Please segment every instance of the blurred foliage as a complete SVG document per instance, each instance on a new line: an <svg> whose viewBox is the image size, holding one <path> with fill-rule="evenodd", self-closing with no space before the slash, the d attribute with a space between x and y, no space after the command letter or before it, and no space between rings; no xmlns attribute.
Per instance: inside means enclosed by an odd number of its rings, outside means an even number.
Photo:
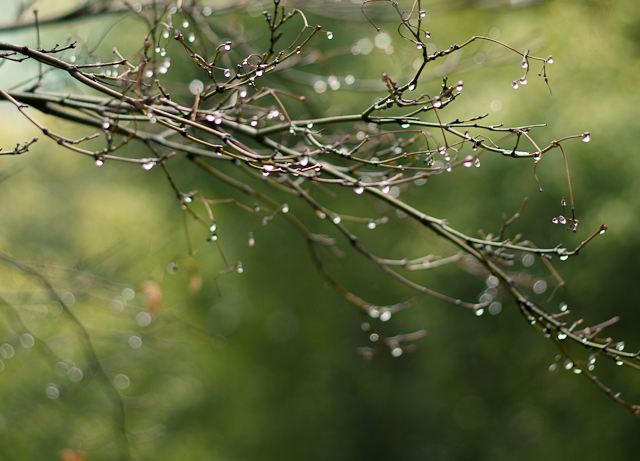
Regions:
<svg viewBox="0 0 640 461"><path fill-rule="evenodd" d="M219 247L229 260L243 262L244 273L226 273L218 249L196 230L189 234L196 254L188 255L185 219L162 175L113 163L97 170L93 163L41 140L28 155L0 158L0 249L42 270L86 326L108 373L124 396L133 458L155 460L330 460L389 459L416 460L627 460L639 451L638 422L579 377L567 372L548 373L555 351L525 321L506 298L501 315L480 317L419 296L414 306L375 328L392 333L426 327L429 333L414 352L398 358L382 355L366 362L355 351L367 342L359 314L326 285L310 262L304 242L278 217L266 227L233 206L218 207ZM518 60L485 44L463 52L460 63L450 62L450 80L465 79L465 91L455 110L461 115L491 114L490 120L513 124L545 121L550 126L537 135L545 141L590 129L594 141L568 149L584 233L605 221L611 231L578 257L561 264L572 307L594 322L618 313L623 317L614 333L638 347L637 258L640 253L637 135L640 131L639 52L640 16L636 0L555 2L435 2L429 25L435 45L441 48L475 34L487 34L542 56L552 53L551 94L538 78L516 92L510 86L520 72ZM0 355L0 458L4 460L55 459L65 449L85 452L90 460L115 459L111 405L87 364L73 327L36 282L3 267L0 271L0 344ZM531 200L518 227L543 244L574 244L584 237L550 225L566 189L558 156L544 161L538 171L545 191L538 194L531 163L483 155L481 168L456 172L457 181L434 180L406 194L405 199L467 231L498 229L502 212L513 213L526 195ZM372 54L353 56L349 50L359 39L375 40L376 32L361 16L357 2L309 1L309 17L334 32L334 40L318 44L337 55L305 71L356 77L354 87L317 94L294 73L285 85L308 96L308 104L297 110L312 115L360 112L377 94L366 90L385 72L397 79L410 68L416 50L398 40L393 23L380 23L395 43L393 56L373 48ZM68 26L51 26L42 35L52 43L71 33L94 45L111 26L98 51L106 56L114 45L131 52L142 35L138 22L88 18ZM387 279L344 245L346 257L330 263L354 291L387 304L415 294ZM423 233L402 231L391 222L384 231L371 231L370 241L390 254L417 254L432 243ZM7 103L0 106L0 138L3 148L32 137L32 129ZM477 296L484 282L446 271L425 275L432 284L467 297ZM178 179L221 199L237 195L190 168L175 169ZM260 40L261 19L251 10L226 20L253 40ZM0 66L1 86L26 78L25 66ZM348 193L333 202L353 215L371 212ZM612 376L622 393L637 391L640 380L630 372ZM185 64L171 68L177 82L194 79L193 69ZM3 35L0 40L33 43L33 31ZM425 85L438 86L442 69L433 69ZM78 383L68 369L76 365L85 373ZM45 118L52 127L68 131L67 124ZM249 232L255 233L256 247L248 247ZM290 202L292 209L304 209L303 203Z"/></svg>

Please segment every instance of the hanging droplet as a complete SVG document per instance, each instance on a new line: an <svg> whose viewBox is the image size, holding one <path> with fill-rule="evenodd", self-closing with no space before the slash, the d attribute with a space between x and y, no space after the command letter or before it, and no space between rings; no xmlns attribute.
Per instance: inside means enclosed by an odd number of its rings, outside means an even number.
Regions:
<svg viewBox="0 0 640 461"><path fill-rule="evenodd" d="M469 168L473 165L473 156L469 155L466 157L465 158L463 164L464 167Z"/></svg>
<svg viewBox="0 0 640 461"><path fill-rule="evenodd" d="M95 159L95 165L99 167L102 167L104 164L104 159L100 157L99 157Z"/></svg>
<svg viewBox="0 0 640 461"><path fill-rule="evenodd" d="M521 64L521 68L526 69L529 67L528 61L526 57L522 60Z"/></svg>
<svg viewBox="0 0 640 461"><path fill-rule="evenodd" d="M481 164L479 157L476 157L474 161L474 165L477 169L478 168L482 165Z"/></svg>
<svg viewBox="0 0 640 461"><path fill-rule="evenodd" d="M546 63L549 64L553 64L554 62L554 60L552 56L550 56L546 59Z"/></svg>
<svg viewBox="0 0 640 461"><path fill-rule="evenodd" d="M196 39L196 38L194 33L190 33L188 37L188 42L190 43L194 43Z"/></svg>
<svg viewBox="0 0 640 461"><path fill-rule="evenodd" d="M329 31L327 31L326 34L326 36L328 40L332 40L333 38L333 32Z"/></svg>
<svg viewBox="0 0 640 461"><path fill-rule="evenodd" d="M339 215L336 215L332 218L332 222L337 225L341 223L341 217Z"/></svg>
<svg viewBox="0 0 640 461"><path fill-rule="evenodd" d="M230 51L231 47L231 42L226 42L224 45L224 50L226 51Z"/></svg>
<svg viewBox="0 0 640 461"><path fill-rule="evenodd" d="M426 39L430 39L431 37L431 33L429 31L425 31L424 34L424 35Z"/></svg>
<svg viewBox="0 0 640 461"><path fill-rule="evenodd" d="M390 185L386 182L381 185L381 191L386 194L388 194L390 191Z"/></svg>
<svg viewBox="0 0 640 461"><path fill-rule="evenodd" d="M182 24L182 27L185 28L189 28L190 25L188 21L186 20L184 20Z"/></svg>
<svg viewBox="0 0 640 461"><path fill-rule="evenodd" d="M391 319L392 315L391 311L389 310L385 310L381 313L380 318L381 322L385 322Z"/></svg>
<svg viewBox="0 0 640 461"><path fill-rule="evenodd" d="M416 45L416 46L418 50L422 50L424 46L425 45L421 42L417 42Z"/></svg>
<svg viewBox="0 0 640 461"><path fill-rule="evenodd" d="M619 351L623 351L625 347L625 343L622 341L621 341L616 344L615 349Z"/></svg>
<svg viewBox="0 0 640 461"><path fill-rule="evenodd" d="M517 80L514 80L512 83L512 88L516 90L519 88L519 84Z"/></svg>
<svg viewBox="0 0 640 461"><path fill-rule="evenodd" d="M519 79L519 83L522 85L527 85L528 81L526 77L527 76L524 76Z"/></svg>
<svg viewBox="0 0 640 461"><path fill-rule="evenodd" d="M156 160L154 159L146 159L141 165L144 170L147 171L151 170L156 164Z"/></svg>
<svg viewBox="0 0 640 461"><path fill-rule="evenodd" d="M250 126L255 127L258 125L258 120L254 118L250 120Z"/></svg>
<svg viewBox="0 0 640 461"><path fill-rule="evenodd" d="M244 271L244 270L243 266L241 262L238 262L236 266L236 271L238 274L242 274Z"/></svg>
<svg viewBox="0 0 640 461"><path fill-rule="evenodd" d="M558 218L557 217L553 217L551 221L552 221L553 224L558 224L559 222Z"/></svg>
<svg viewBox="0 0 640 461"><path fill-rule="evenodd" d="M359 184L358 184L354 187L354 191L357 195L361 195L363 194L365 189L363 185Z"/></svg>
<svg viewBox="0 0 640 461"><path fill-rule="evenodd" d="M379 339L379 335L376 333L371 333L369 336L369 340L372 342L377 342Z"/></svg>
<svg viewBox="0 0 640 461"><path fill-rule="evenodd" d="M482 316L484 313L484 309L482 308L476 308L474 312L477 317Z"/></svg>
<svg viewBox="0 0 640 461"><path fill-rule="evenodd" d="M567 334L561 331L559 331L557 335L557 339L563 341L561 340L565 340L567 338Z"/></svg>
<svg viewBox="0 0 640 461"><path fill-rule="evenodd" d="M402 348L398 347L396 347L391 350L391 355L395 358L397 358L401 356L403 352Z"/></svg>
<svg viewBox="0 0 640 461"><path fill-rule="evenodd" d="M561 302L559 307L561 312L566 312L568 308L568 307L567 303L563 302Z"/></svg>
<svg viewBox="0 0 640 461"><path fill-rule="evenodd" d="M55 383L50 383L46 386L45 391L46 397L52 400L58 399L60 395L60 391L58 387Z"/></svg>
<svg viewBox="0 0 640 461"><path fill-rule="evenodd" d="M461 80L457 82L456 86L456 90L459 92L461 92L463 90L464 84L462 80Z"/></svg>
<svg viewBox="0 0 640 461"><path fill-rule="evenodd" d="M230 78L231 76L231 70L229 69L225 69L223 73L225 78Z"/></svg>
<svg viewBox="0 0 640 461"><path fill-rule="evenodd" d="M376 228L377 226L375 221L371 220L367 222L367 225L368 229L372 230Z"/></svg>
<svg viewBox="0 0 640 461"><path fill-rule="evenodd" d="M284 203L281 207L281 211L283 214L287 214L289 211L289 205L286 203Z"/></svg>
<svg viewBox="0 0 640 461"><path fill-rule="evenodd" d="M600 235L602 235L606 233L607 229L607 227L606 226L602 226L599 232Z"/></svg>
<svg viewBox="0 0 640 461"><path fill-rule="evenodd" d="M419 16L421 19L426 17L427 16L427 12L424 10L420 10L419 12Z"/></svg>
<svg viewBox="0 0 640 461"><path fill-rule="evenodd" d="M565 261L569 259L569 256L565 254L564 254L559 257L559 258L561 261Z"/></svg>
<svg viewBox="0 0 640 461"><path fill-rule="evenodd" d="M591 139L590 133L588 132L584 132L582 135L582 141L586 143L589 143Z"/></svg>
<svg viewBox="0 0 640 461"><path fill-rule="evenodd" d="M442 105L442 103L440 99L440 96L436 96L433 103L433 107L436 108L440 108Z"/></svg>
<svg viewBox="0 0 640 461"><path fill-rule="evenodd" d="M565 225L567 222L566 218L562 215L561 215L557 217L559 224Z"/></svg>

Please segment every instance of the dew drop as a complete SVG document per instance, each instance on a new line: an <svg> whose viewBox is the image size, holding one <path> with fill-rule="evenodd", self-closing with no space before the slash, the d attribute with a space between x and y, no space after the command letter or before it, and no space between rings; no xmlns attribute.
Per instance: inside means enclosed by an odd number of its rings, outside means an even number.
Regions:
<svg viewBox="0 0 640 461"><path fill-rule="evenodd" d="M376 222L372 220L367 223L367 225L368 229L373 230L377 227Z"/></svg>
<svg viewBox="0 0 640 461"><path fill-rule="evenodd" d="M150 159L145 161L141 164L141 165L144 170L147 171L151 170L156 164L156 160L154 159Z"/></svg>
<svg viewBox="0 0 640 461"><path fill-rule="evenodd" d="M289 211L289 205L286 203L284 203L281 207L281 211L283 214L287 214Z"/></svg>
<svg viewBox="0 0 640 461"><path fill-rule="evenodd" d="M457 82L456 86L456 90L459 92L461 92L463 90L464 84L462 80L461 80Z"/></svg>
<svg viewBox="0 0 640 461"><path fill-rule="evenodd" d="M549 64L553 64L554 62L554 60L552 56L550 56L546 59L546 63Z"/></svg>
<svg viewBox="0 0 640 461"><path fill-rule="evenodd" d="M433 107L436 108L440 108L442 105L442 103L439 96L436 96L433 103Z"/></svg>
<svg viewBox="0 0 640 461"><path fill-rule="evenodd" d="M524 76L519 79L519 83L522 85L527 85L528 81L526 77L527 76Z"/></svg>
<svg viewBox="0 0 640 461"><path fill-rule="evenodd" d="M337 215L336 215L332 218L332 222L337 225L341 223L341 217Z"/></svg>
<svg viewBox="0 0 640 461"><path fill-rule="evenodd" d="M562 215L561 215L557 217L559 224L565 225L567 222L566 218Z"/></svg>
<svg viewBox="0 0 640 461"><path fill-rule="evenodd" d="M60 391L58 387L55 383L50 383L46 386L45 391L45 393L48 398L52 400L58 399L60 395Z"/></svg>
<svg viewBox="0 0 640 461"><path fill-rule="evenodd" d="M427 12L424 10L420 10L419 12L419 16L421 19L426 17L427 16Z"/></svg>
<svg viewBox="0 0 640 461"><path fill-rule="evenodd" d="M514 80L512 83L512 87L515 91L516 90L519 88L519 84L518 81Z"/></svg>
<svg viewBox="0 0 640 461"><path fill-rule="evenodd" d="M398 347L396 347L391 350L391 355L395 358L396 358L400 357L403 353L403 352L402 348Z"/></svg>
<svg viewBox="0 0 640 461"><path fill-rule="evenodd" d="M104 164L104 159L102 158L96 158L95 161L95 165L99 167L102 167Z"/></svg>
<svg viewBox="0 0 640 461"><path fill-rule="evenodd" d="M377 342L379 339L379 335L376 333L371 333L369 336L369 340L372 342Z"/></svg>
<svg viewBox="0 0 640 461"><path fill-rule="evenodd" d="M591 139L590 133L588 132L584 132L582 135L582 141L586 143L589 143Z"/></svg>
<svg viewBox="0 0 640 461"><path fill-rule="evenodd" d="M561 340L565 340L567 338L567 334L561 331L559 331L557 335L557 339L563 341Z"/></svg>
<svg viewBox="0 0 640 461"><path fill-rule="evenodd" d="M469 168L473 166L473 156L469 155L466 157L465 158L463 164L464 167Z"/></svg>
<svg viewBox="0 0 640 461"><path fill-rule="evenodd" d="M329 31L327 31L326 34L326 36L328 40L332 40L333 38L333 32Z"/></svg>
<svg viewBox="0 0 640 461"><path fill-rule="evenodd" d="M231 70L229 69L225 69L223 73L225 78L230 78L231 76Z"/></svg>
<svg viewBox="0 0 640 461"><path fill-rule="evenodd" d="M380 319L382 322L386 322L391 319L392 315L391 311L387 310L385 310L381 313L380 318Z"/></svg>
<svg viewBox="0 0 640 461"><path fill-rule="evenodd" d="M357 195L361 195L363 194L365 189L362 185L359 184L354 187L354 191Z"/></svg>
<svg viewBox="0 0 640 461"><path fill-rule="evenodd" d="M477 317L482 316L484 313L484 309L482 308L476 308L474 312Z"/></svg>

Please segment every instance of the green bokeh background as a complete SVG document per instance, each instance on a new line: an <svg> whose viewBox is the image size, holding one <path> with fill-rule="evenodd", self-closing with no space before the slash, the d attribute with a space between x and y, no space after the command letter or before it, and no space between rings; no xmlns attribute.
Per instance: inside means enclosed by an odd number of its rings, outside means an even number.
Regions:
<svg viewBox="0 0 640 461"><path fill-rule="evenodd" d="M360 314L328 287L310 262L304 240L280 216L264 227L252 216L230 205L216 208L222 249L231 262L242 261L244 274L226 273L217 249L204 241L205 234L189 222L195 255L188 258L183 215L161 173L110 163L99 169L90 161L41 139L27 156L0 158L0 249L39 268L49 277L87 327L109 375L126 374L132 383L123 391L134 458L148 460L509 460L632 460L640 449L638 421L574 373L546 371L556 352L551 344L529 327L506 297L501 315L480 317L419 295L413 307L374 327L388 334L424 328L429 332L414 351L394 360L387 351L366 362L355 351L368 343ZM575 245L602 222L611 229L578 257L558 264L567 281L570 306L594 323L619 313L623 320L608 333L626 339L628 348L638 347L639 315L636 291L640 250L638 134L640 130L640 9L635 0L537 2L426 2L433 42L441 48L475 34L487 34L541 56L554 55L550 74L553 96L533 74L526 88L511 90L511 81L520 75L519 59L485 44L463 51L460 69L449 70L450 80L464 79L464 96L444 112L452 117L491 113L489 120L512 125L547 122L537 139L547 141L589 129L593 142L567 144L582 231L575 235L550 224L566 191L560 156L549 156L538 169L545 191L538 194L531 163L483 154L482 168L455 172L402 194L409 202L467 232L499 229L501 212L515 212L525 195L531 198L524 217L515 227L541 245ZM14 345L16 355L4 359L0 380L0 460L56 459L64 448L84 450L91 460L117 459L110 405L99 382L89 374L78 384L61 375L39 341L32 349L19 346L26 327L61 357L86 367L76 333L36 283L4 268L0 272L0 292L14 307L1 303L0 342ZM361 38L375 39L375 31L360 15L358 5L347 2L349 15L337 15L336 1L307 4L310 21L321 23L334 32L334 40L319 39L318 47L340 51L335 59L305 70L341 76L352 73L360 90L362 80L376 81L383 70L393 77L406 76L416 51L396 38L394 24L380 22L394 39L395 55L379 52L354 57L347 51ZM353 292L384 305L416 295L385 277L340 241L345 258L324 258ZM429 251L446 251L429 236L403 220L369 232L363 224L350 224L384 255L415 257ZM308 97L308 104L291 109L302 115L358 113L377 96L372 92L343 90L318 94L298 81L271 81ZM419 275L420 280L466 298L476 298L485 283L450 267L438 273ZM173 171L185 189L196 188L214 198L234 197L253 203L187 165L176 162ZM93 44L115 20L101 18L42 30L48 44L63 41L69 32ZM6 149L35 135L32 128L9 104L0 104L0 145ZM138 326L134 317L145 308L141 286L145 280L155 280L164 292L161 312L148 327ZM119 21L99 50L106 56L114 45L130 50L141 32L136 21ZM331 208L359 215L394 215L347 192L332 199ZM638 374L602 365L602 375L632 400L638 401ZM228 19L233 27L244 24L246 37L260 42L261 18L245 12ZM320 231L331 234L331 226L314 218L303 203L275 194ZM2 88L29 75L26 65L0 67ZM185 83L198 76L190 66L174 64L169 78ZM34 43L32 32L0 34L1 41ZM440 76L435 68L423 83L425 90L438 87ZM75 134L70 125L43 117L54 129ZM47 398L45 388L55 382L62 392L57 400ZM67 79L53 76L48 83L63 92ZM133 334L142 337L143 347L134 350L127 343ZM65 2L43 2L41 9L65 8ZM134 300L123 300L126 287L137 291ZM256 247L247 247L248 232L256 233ZM181 268L173 275L165 267L175 261ZM191 289L195 277L203 279L200 291Z"/></svg>

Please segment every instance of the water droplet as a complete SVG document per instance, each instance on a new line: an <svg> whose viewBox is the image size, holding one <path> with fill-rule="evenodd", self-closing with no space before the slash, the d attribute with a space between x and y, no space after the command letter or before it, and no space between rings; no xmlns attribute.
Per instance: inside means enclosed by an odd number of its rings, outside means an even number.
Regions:
<svg viewBox="0 0 640 461"><path fill-rule="evenodd" d="M482 316L484 313L484 309L482 308L476 308L474 312L477 317Z"/></svg>
<svg viewBox="0 0 640 461"><path fill-rule="evenodd" d="M156 160L154 159L145 159L141 165L144 170L148 171L152 169L156 164Z"/></svg>
<svg viewBox="0 0 640 461"><path fill-rule="evenodd" d="M135 319L137 324L142 327L145 327L151 324L152 320L152 317L150 313L143 311L141 311L136 314ZM174 271L177 270L176 268Z"/></svg>
<svg viewBox="0 0 640 461"><path fill-rule="evenodd" d="M582 141L586 143L590 142L591 138L590 133L588 132L584 132L582 135Z"/></svg>
<svg viewBox="0 0 640 461"><path fill-rule="evenodd" d="M229 69L225 69L223 73L225 78L230 78L231 76L231 70Z"/></svg>
<svg viewBox="0 0 640 461"><path fill-rule="evenodd" d="M424 44L422 42L418 42L416 43L416 47L418 50L422 50L424 48Z"/></svg>
<svg viewBox="0 0 640 461"><path fill-rule="evenodd" d="M60 391L58 387L55 383L48 383L45 389L45 393L48 398L53 400L58 399L60 395Z"/></svg>
<svg viewBox="0 0 640 461"><path fill-rule="evenodd" d="M376 333L371 333L369 336L369 340L372 342L377 342L379 339L379 335Z"/></svg>
<svg viewBox="0 0 640 461"><path fill-rule="evenodd" d="M190 82L189 87L189 91L194 95L201 94L204 89L204 84L201 80L197 79L195 79Z"/></svg>
<svg viewBox="0 0 640 461"><path fill-rule="evenodd" d="M528 81L526 77L527 76L524 76L519 79L519 83L522 85L527 85Z"/></svg>
<svg viewBox="0 0 640 461"><path fill-rule="evenodd" d="M553 217L551 221L552 221L553 224L558 224L559 222L558 218L557 217Z"/></svg>
<svg viewBox="0 0 640 461"><path fill-rule="evenodd" d="M185 28L189 28L190 25L188 21L186 20L184 20L182 24L182 27Z"/></svg>
<svg viewBox="0 0 640 461"><path fill-rule="evenodd" d="M116 374L113 379L113 385L118 389L125 389L129 387L130 385L130 378L125 374Z"/></svg>
<svg viewBox="0 0 640 461"><path fill-rule="evenodd" d="M615 349L619 351L623 351L625 347L625 343L623 341L616 343Z"/></svg>
<svg viewBox="0 0 640 461"><path fill-rule="evenodd" d="M33 336L28 333L24 333L19 336L20 345L25 348L32 348L35 344L35 340Z"/></svg>
<svg viewBox="0 0 640 461"><path fill-rule="evenodd" d="M374 319L379 317L380 313L378 309L372 307L372 308L369 309L368 313L371 318L375 318Z"/></svg>
<svg viewBox="0 0 640 461"><path fill-rule="evenodd" d="M461 92L463 90L464 84L462 80L461 80L457 82L456 86L456 90L459 92Z"/></svg>
<svg viewBox="0 0 640 461"><path fill-rule="evenodd" d="M128 345L133 349L137 349L141 348L143 342L141 337L136 335L135 335L128 338Z"/></svg>
<svg viewBox="0 0 640 461"><path fill-rule="evenodd" d="M521 68L526 69L529 67L529 66L527 58L524 58L521 63Z"/></svg>
<svg viewBox="0 0 640 461"><path fill-rule="evenodd" d="M415 90L416 86L414 83L411 83L410 85L409 83L408 90L411 91Z"/></svg>
<svg viewBox="0 0 640 461"><path fill-rule="evenodd" d="M436 96L433 103L433 107L436 108L440 108L442 106L442 102L441 101L440 96Z"/></svg>
<svg viewBox="0 0 640 461"><path fill-rule="evenodd" d="M615 362L617 366L621 366L624 365L624 361L619 358L616 358L616 362Z"/></svg>
<svg viewBox="0 0 640 461"><path fill-rule="evenodd" d="M339 215L335 215L332 219L332 222L337 225L341 223L341 217Z"/></svg>
<svg viewBox="0 0 640 461"><path fill-rule="evenodd" d="M380 318L381 322L385 322L391 319L392 315L391 311L389 310L385 310L381 313Z"/></svg>
<svg viewBox="0 0 640 461"><path fill-rule="evenodd" d="M226 42L223 47L225 51L230 51L231 47L231 42Z"/></svg>
<svg viewBox="0 0 640 461"><path fill-rule="evenodd" d="M519 88L519 84L518 81L514 80L512 83L512 88L516 90Z"/></svg>
<svg viewBox="0 0 640 461"><path fill-rule="evenodd" d="M464 167L469 168L473 165L473 156L469 155L466 157L465 158L463 164Z"/></svg>
<svg viewBox="0 0 640 461"><path fill-rule="evenodd" d="M104 164L104 159L102 158L96 158L95 161L95 165L99 167L102 167Z"/></svg>
<svg viewBox="0 0 640 461"><path fill-rule="evenodd" d="M111 128L111 124L109 120L105 120L102 124L102 129L106 131L110 129Z"/></svg>
<svg viewBox="0 0 640 461"><path fill-rule="evenodd" d="M281 207L281 211L284 215L285 214L289 212L289 205L286 203L284 203Z"/></svg>
<svg viewBox="0 0 640 461"><path fill-rule="evenodd" d="M559 331L557 335L557 339L563 341L561 340L565 340L567 338L567 334L562 331Z"/></svg>
<svg viewBox="0 0 640 461"><path fill-rule="evenodd" d="M419 16L421 19L426 17L427 16L427 12L424 10L420 10L419 12Z"/></svg>
<svg viewBox="0 0 640 461"><path fill-rule="evenodd" d="M553 64L554 62L554 60L552 56L550 56L546 59L546 63L549 64Z"/></svg>
<svg viewBox="0 0 640 461"><path fill-rule="evenodd" d="M572 369L574 365L572 361L568 359L564 361L564 367L566 370L570 370Z"/></svg>
<svg viewBox="0 0 640 461"><path fill-rule="evenodd" d="M481 164L479 157L476 157L474 161L474 165L477 169L478 168L482 165Z"/></svg>
<svg viewBox="0 0 640 461"><path fill-rule="evenodd" d="M327 31L326 34L326 36L328 40L332 40L333 38L333 32L329 31Z"/></svg>
<svg viewBox="0 0 640 461"><path fill-rule="evenodd" d="M395 358L396 358L400 357L403 353L403 351L401 347L394 347L391 351L391 355Z"/></svg>
<svg viewBox="0 0 640 461"><path fill-rule="evenodd" d="M241 262L238 262L236 266L236 271L238 274L242 274L244 271L244 270L243 266Z"/></svg>
<svg viewBox="0 0 640 461"><path fill-rule="evenodd" d="M568 308L568 307L567 303L563 302L561 302L559 306L561 312L566 312Z"/></svg>
<svg viewBox="0 0 640 461"><path fill-rule="evenodd" d="M564 254L559 257L559 258L561 261L565 261L569 259L569 256L565 254Z"/></svg>
<svg viewBox="0 0 640 461"><path fill-rule="evenodd" d="M562 215L561 215L557 217L559 224L565 225L567 222L566 218Z"/></svg>
<svg viewBox="0 0 640 461"><path fill-rule="evenodd" d="M191 33L190 33L188 37L188 42L190 43L194 43L196 39L195 34Z"/></svg>
<svg viewBox="0 0 640 461"><path fill-rule="evenodd" d="M83 371L78 367L74 366L69 369L69 370L67 374L70 381L74 382L75 383L79 382L83 379L84 375Z"/></svg>
<svg viewBox="0 0 640 461"><path fill-rule="evenodd" d="M369 220L367 224L368 229L373 230L377 227L376 222L372 220Z"/></svg>
<svg viewBox="0 0 640 461"><path fill-rule="evenodd" d="M354 191L357 195L361 195L363 194L365 189L363 185L359 184L358 184L354 187Z"/></svg>
<svg viewBox="0 0 640 461"><path fill-rule="evenodd" d="M533 289L534 293L539 294L540 294L544 293L547 289L547 282L541 279L536 281L533 285Z"/></svg>

